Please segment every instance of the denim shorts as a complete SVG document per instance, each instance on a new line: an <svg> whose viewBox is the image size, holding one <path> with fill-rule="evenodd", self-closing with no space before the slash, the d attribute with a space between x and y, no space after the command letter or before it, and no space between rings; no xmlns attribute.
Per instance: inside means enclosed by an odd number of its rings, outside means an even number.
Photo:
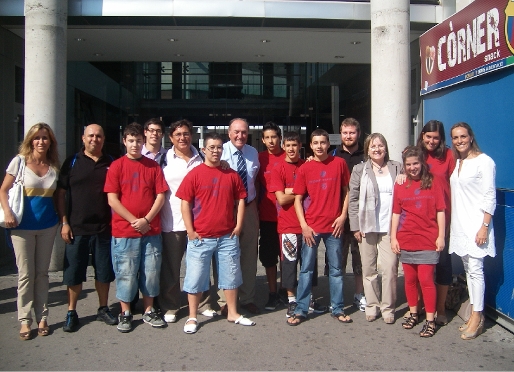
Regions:
<svg viewBox="0 0 514 372"><path fill-rule="evenodd" d="M104 283L110 283L115 279L114 275L111 257L111 233L109 231L91 235L74 236L72 240L71 244L66 244L65 249L63 272L63 284L70 286L78 285L86 281L86 276L90 253L92 257L92 263L95 273L95 280Z"/></svg>
<svg viewBox="0 0 514 372"><path fill-rule="evenodd" d="M202 238L202 240L188 240L186 255L186 273L183 288L185 292L193 294L207 291L209 289L210 269L211 259L214 255L217 268L218 276L218 285L219 289L237 289L242 283L242 276L240 262L240 257L239 238L236 236L230 238L230 234L217 238Z"/></svg>
<svg viewBox="0 0 514 372"><path fill-rule="evenodd" d="M113 237L111 246L113 267L116 278L116 297L123 302L129 302L133 300L139 287L143 296L156 297L159 293L159 282L162 257L162 249L161 234L150 236L144 236L140 238L119 238Z"/></svg>

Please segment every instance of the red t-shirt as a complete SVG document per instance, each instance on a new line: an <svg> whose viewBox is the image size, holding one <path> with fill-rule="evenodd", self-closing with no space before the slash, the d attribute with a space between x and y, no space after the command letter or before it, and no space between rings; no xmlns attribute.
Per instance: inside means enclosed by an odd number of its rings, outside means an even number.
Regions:
<svg viewBox="0 0 514 372"><path fill-rule="evenodd" d="M400 215L400 218L397 233L397 239L402 250L410 251L429 250L436 250L435 242L438 236L437 212L445 209L444 195L442 185L443 181L438 176L434 176L431 189L420 190L421 182L408 180L402 185L395 183L394 187L393 202L393 213Z"/></svg>
<svg viewBox="0 0 514 372"><path fill-rule="evenodd" d="M287 188L292 188L294 184L299 167L306 161L299 159L297 163L290 163L284 160L279 163L272 171L269 186L269 192L273 193L277 191L283 191ZM276 201L277 219L277 229L278 233L283 234L289 233L300 234L302 232L294 206L294 202L284 206L282 206Z"/></svg>
<svg viewBox="0 0 514 372"><path fill-rule="evenodd" d="M430 172L435 176L438 176L442 182L440 183L443 188L445 204L446 205L445 214L445 221L447 228L450 224L451 210L451 198L450 183L449 179L455 167L455 162L452 151L445 148L446 154L445 158L441 160L433 157L429 152L426 161L429 167Z"/></svg>
<svg viewBox="0 0 514 372"><path fill-rule="evenodd" d="M228 234L232 232L236 225L234 214L234 209L235 201L246 198L247 194L243 183L237 172L231 169L224 170L219 167L210 167L204 164L201 164L189 172L184 179L176 192L176 196L181 199L193 204L193 226L195 230L201 237L212 238L217 238Z"/></svg>
<svg viewBox="0 0 514 372"><path fill-rule="evenodd" d="M168 186L164 178L162 170L158 163L143 156L136 160L124 156L113 162L108 170L104 187L104 192L109 193L117 193L121 204L137 218L145 217L152 207L158 194L168 191ZM130 223L113 211L112 220L112 236L120 238L130 238L141 237L142 235L133 228ZM149 236L160 234L161 230L160 214L157 214L150 224L151 230L143 236Z"/></svg>
<svg viewBox="0 0 514 372"><path fill-rule="evenodd" d="M281 150L280 154L270 154L267 150L259 153L259 159L260 167L258 175L259 185L260 183L259 206L259 219L262 221L266 221L277 222L276 198L274 193L269 193L269 185L271 178L271 173L274 168L284 160L285 156L285 151Z"/></svg>
<svg viewBox="0 0 514 372"><path fill-rule="evenodd" d="M350 175L346 162L341 158L329 155L327 159L321 162L315 160L307 162L299 168L293 190L294 194L299 195L309 194L304 200L304 211L307 224L317 233L329 233L333 232L333 225L335 219L341 215L343 199L342 192L342 187L348 186Z"/></svg>

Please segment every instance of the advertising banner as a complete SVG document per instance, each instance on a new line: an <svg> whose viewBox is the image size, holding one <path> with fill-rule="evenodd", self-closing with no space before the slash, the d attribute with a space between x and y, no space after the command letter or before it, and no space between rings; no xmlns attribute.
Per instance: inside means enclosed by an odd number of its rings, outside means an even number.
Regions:
<svg viewBox="0 0 514 372"><path fill-rule="evenodd" d="M514 65L514 0L475 0L473 3L426 32L420 38L421 76L421 95L456 84L460 83L493 71Z"/></svg>

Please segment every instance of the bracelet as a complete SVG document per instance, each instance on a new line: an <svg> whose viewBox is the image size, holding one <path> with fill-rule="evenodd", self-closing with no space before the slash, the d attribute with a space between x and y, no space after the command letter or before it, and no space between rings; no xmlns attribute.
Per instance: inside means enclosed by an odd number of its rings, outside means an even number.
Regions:
<svg viewBox="0 0 514 372"><path fill-rule="evenodd" d="M143 217L146 221L148 224L149 225L150 225L150 221L145 217Z"/></svg>
<svg viewBox="0 0 514 372"><path fill-rule="evenodd" d="M61 224L62 226L67 225L69 224L66 222L62 222Z"/></svg>

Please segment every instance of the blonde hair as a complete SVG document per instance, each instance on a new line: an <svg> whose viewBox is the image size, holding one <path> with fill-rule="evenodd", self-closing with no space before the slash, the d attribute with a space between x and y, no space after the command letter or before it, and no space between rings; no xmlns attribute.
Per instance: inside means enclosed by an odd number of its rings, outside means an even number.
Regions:
<svg viewBox="0 0 514 372"><path fill-rule="evenodd" d="M57 147L57 141L53 131L49 125L45 123L40 122L32 126L27 133L23 141L19 147L19 154L24 156L27 159L32 159L33 149L32 143L39 130L46 130L48 134L50 141L50 146L46 154L49 165L55 169L59 169L59 159Z"/></svg>

